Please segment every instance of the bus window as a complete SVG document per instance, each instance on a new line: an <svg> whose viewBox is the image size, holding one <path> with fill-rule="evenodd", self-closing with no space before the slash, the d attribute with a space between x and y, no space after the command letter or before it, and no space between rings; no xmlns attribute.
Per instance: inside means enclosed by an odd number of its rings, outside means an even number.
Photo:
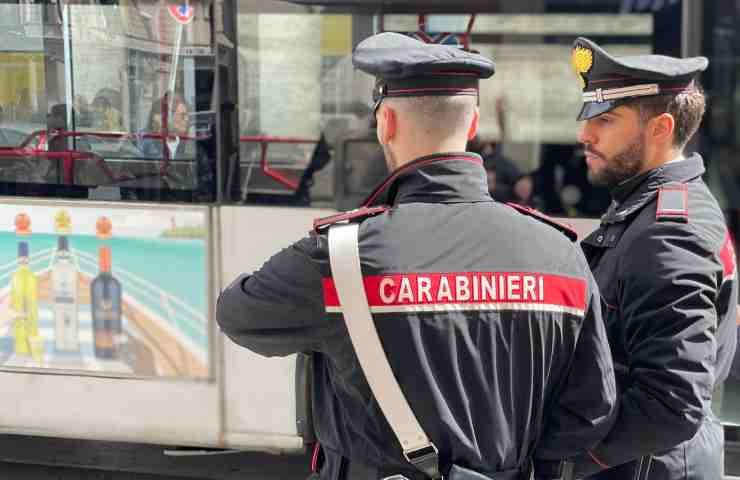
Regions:
<svg viewBox="0 0 740 480"><path fill-rule="evenodd" d="M4 47L0 53L0 142L0 194L112 199L210 202L216 198L216 169L214 87L211 23L206 14L209 5L197 4L174 9L152 1L121 5L71 5L11 4L2 6Z"/></svg>
<svg viewBox="0 0 740 480"><path fill-rule="evenodd" d="M396 31L423 39L474 49L495 59L496 73L492 79L481 82L480 97L481 122L479 136L468 147L482 155L489 174L489 187L495 199L528 204L554 215L576 217L598 217L609 206L609 191L589 185L583 154L577 141L580 88L570 66L571 43L580 35L591 36L617 54L662 53L659 46L680 43L680 32L664 33L655 29L669 19L680 19L680 6L670 3L643 11L616 5L584 8L567 2L542 2L541 8L520 13L512 6L490 5L473 16L468 13L430 14L357 12L348 7L314 7L268 1L241 5L238 16L240 129L239 200L245 203L326 206L343 210L356 208L388 172L375 133L369 123L368 110L374 79L351 68L351 51L361 40L380 31Z"/></svg>
<svg viewBox="0 0 740 480"><path fill-rule="evenodd" d="M367 106L372 79L352 70L350 57L359 23L367 23L362 27L370 32L372 16L362 18L348 14L311 14L308 8L287 3L266 1L240 4L238 29L239 35L239 91L240 159L239 170L240 200L249 203L334 206L336 156L343 154L340 144L344 138L356 137L359 132L368 133Z"/></svg>

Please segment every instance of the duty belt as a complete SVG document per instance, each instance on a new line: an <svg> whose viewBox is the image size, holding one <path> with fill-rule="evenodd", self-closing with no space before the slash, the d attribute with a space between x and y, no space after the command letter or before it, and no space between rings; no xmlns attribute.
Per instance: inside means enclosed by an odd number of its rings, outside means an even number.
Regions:
<svg viewBox="0 0 740 480"><path fill-rule="evenodd" d="M345 473L342 478L346 480L428 480L427 476L420 472L411 470L401 472L397 469L389 468L376 468L357 462L353 462L345 459L346 464ZM479 473L481 479L500 480L528 480L528 475L520 470L506 470L506 471ZM456 480L453 476L444 476L444 480Z"/></svg>

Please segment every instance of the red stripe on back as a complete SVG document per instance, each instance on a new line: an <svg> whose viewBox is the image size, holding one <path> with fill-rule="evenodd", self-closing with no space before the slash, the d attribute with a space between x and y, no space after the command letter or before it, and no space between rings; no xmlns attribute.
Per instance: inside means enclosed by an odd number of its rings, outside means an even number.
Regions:
<svg viewBox="0 0 740 480"><path fill-rule="evenodd" d="M323 278L322 280L324 296L324 302L326 307L335 307L340 305L339 301L338 296L334 282L332 278Z"/></svg>
<svg viewBox="0 0 740 480"><path fill-rule="evenodd" d="M582 279L561 276L519 272L460 272L456 273L411 273L364 277L364 285L370 307L381 307L446 304L542 304L582 310L586 309L586 282ZM326 277L323 281L325 307L336 307L340 305L333 279Z"/></svg>

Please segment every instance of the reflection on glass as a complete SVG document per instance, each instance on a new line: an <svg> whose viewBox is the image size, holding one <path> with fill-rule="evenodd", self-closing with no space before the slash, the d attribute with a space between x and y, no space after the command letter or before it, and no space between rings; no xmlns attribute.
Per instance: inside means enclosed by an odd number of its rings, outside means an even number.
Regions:
<svg viewBox="0 0 740 480"><path fill-rule="evenodd" d="M418 38L437 38L448 44L468 46L496 59L497 73L492 79L481 82L480 101L481 120L479 137L471 148L481 151L492 183L494 198L527 204L560 216L599 216L609 204L608 191L592 187L587 180L585 163L577 141L580 89L570 66L570 46L575 37L585 32L609 37L609 48L621 54L639 54L653 51L653 14L620 15L606 7L601 12L556 14L534 12L523 15L484 14L472 19L470 14L420 15L363 15L349 11L309 14L298 6L292 10L280 2L266 1L242 6L238 16L240 129L241 139L239 176L242 201L274 204L330 206L340 209L356 208L386 172L384 159L373 129L369 127L368 110L374 79L352 68L350 55L354 46L380 29L403 32ZM322 137L327 141L332 162L320 170L310 167L316 156L315 142ZM308 195L299 194L301 182L309 187Z"/></svg>
<svg viewBox="0 0 740 480"><path fill-rule="evenodd" d="M3 26L0 30L0 156L5 168L0 173L0 193L95 197L101 185L124 199L207 201L215 198L215 163L213 97L213 64L210 23L203 5L174 10L161 3L141 2L127 5L3 5ZM158 128L152 131L149 119L156 115L160 118ZM174 151L168 156L161 147L167 145Z"/></svg>

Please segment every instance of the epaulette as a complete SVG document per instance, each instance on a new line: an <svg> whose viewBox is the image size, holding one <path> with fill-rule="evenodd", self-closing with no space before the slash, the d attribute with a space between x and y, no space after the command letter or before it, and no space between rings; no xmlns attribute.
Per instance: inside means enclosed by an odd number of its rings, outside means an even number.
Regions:
<svg viewBox="0 0 740 480"><path fill-rule="evenodd" d="M361 221L365 219L382 213L388 210L390 207L386 205L380 205L382 206L368 207L361 207L357 209L340 213L326 217L315 219L313 223L313 228L316 233L321 233L321 230L335 224L343 222L352 222Z"/></svg>
<svg viewBox="0 0 740 480"><path fill-rule="evenodd" d="M656 216L656 220L661 221L675 221L687 223L689 214L688 209L688 188L687 184L679 183L670 183L660 186L658 190Z"/></svg>
<svg viewBox="0 0 740 480"><path fill-rule="evenodd" d="M578 240L578 232L569 225L560 222L532 208L513 203L507 203L507 205L515 209L520 213L534 218L542 222L555 228L565 234L570 240L574 242Z"/></svg>

